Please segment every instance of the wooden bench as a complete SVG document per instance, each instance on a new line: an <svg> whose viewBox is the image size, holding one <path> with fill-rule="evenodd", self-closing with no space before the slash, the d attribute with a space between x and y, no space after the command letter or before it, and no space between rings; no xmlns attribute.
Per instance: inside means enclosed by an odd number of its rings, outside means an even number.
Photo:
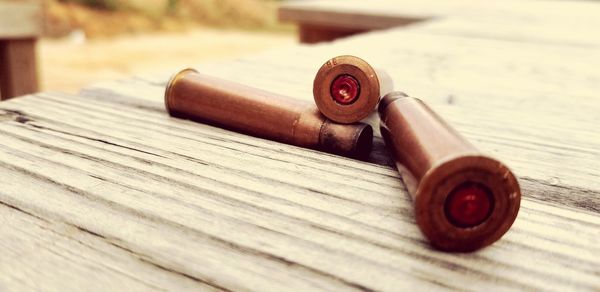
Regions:
<svg viewBox="0 0 600 292"><path fill-rule="evenodd" d="M6 99L38 91L38 81L35 44L37 39L41 32L42 7L40 1L23 1L19 2L7 1L0 1L0 99Z"/></svg>
<svg viewBox="0 0 600 292"><path fill-rule="evenodd" d="M279 7L279 19L282 21L297 23L298 27L299 39L301 43L315 43L332 40L374 30L378 30L407 25L428 19L428 16L418 15L411 16L392 13L388 13L379 5L373 5L363 1L286 1ZM391 5L388 1L385 5Z"/></svg>
<svg viewBox="0 0 600 292"><path fill-rule="evenodd" d="M599 7L592 1L559 1L549 0L527 1L512 0L502 1L466 0L446 1L424 0L379 0L373 1L351 0L314 0L310 1L285 1L279 9L279 20L296 23L299 28L299 38L302 43L314 43L333 40L338 38L374 30L388 29L394 27L412 24L420 25L443 19L442 29L456 33L467 33L475 36L515 38L517 40L523 40L523 36L530 37L554 35L573 41L585 42L589 39L599 40L597 31Z"/></svg>
<svg viewBox="0 0 600 292"><path fill-rule="evenodd" d="M433 251L415 225L411 200L385 150L378 147L371 162L358 161L256 138L201 124L169 117L164 110L163 97L165 83L171 73L100 83L84 89L78 94L40 93L0 103L0 248L0 287L9 290L133 290L372 290L393 291L414 289L595 291L600 289L600 134L597 130L599 106L597 98L599 73L594 64L600 53L592 44L549 42L545 39L517 42L501 38L464 35L437 23L438 27L416 27L364 34L327 45L293 47L230 61L195 66L201 71L302 99L311 99L312 80L321 63L338 53L355 54L388 71L399 89L424 100L482 150L506 162L518 176L524 196L520 213L512 229L500 241L475 253L455 254Z"/></svg>

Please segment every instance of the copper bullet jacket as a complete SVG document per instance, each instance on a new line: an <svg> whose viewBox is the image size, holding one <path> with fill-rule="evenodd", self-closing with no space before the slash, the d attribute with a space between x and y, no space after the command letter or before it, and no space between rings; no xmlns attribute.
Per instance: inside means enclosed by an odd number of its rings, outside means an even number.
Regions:
<svg viewBox="0 0 600 292"><path fill-rule="evenodd" d="M201 74L192 69L185 69L173 76L167 86L165 93L165 104L168 111L171 116L189 119L202 122L262 138L269 139L302 147L310 148L350 157L362 159L366 159L371 151L373 132L371 126L361 123L346 125L332 123L319 113L318 109L312 104L221 79Z"/></svg>
<svg viewBox="0 0 600 292"><path fill-rule="evenodd" d="M313 95L317 106L323 115L336 122L341 123L353 123L362 120L374 112L377 105L382 95L392 90L392 82L390 77L383 71L373 69L366 61L354 56L345 55L335 57L325 62L316 74L313 85Z"/></svg>
<svg viewBox="0 0 600 292"><path fill-rule="evenodd" d="M381 121L381 132L387 147L391 150L402 178L414 202L417 225L435 248L448 251L472 251L493 243L506 233L516 218L519 209L521 194L517 179L504 164L481 153L420 100L407 96L400 92L393 92L384 97L379 106L379 113Z"/></svg>

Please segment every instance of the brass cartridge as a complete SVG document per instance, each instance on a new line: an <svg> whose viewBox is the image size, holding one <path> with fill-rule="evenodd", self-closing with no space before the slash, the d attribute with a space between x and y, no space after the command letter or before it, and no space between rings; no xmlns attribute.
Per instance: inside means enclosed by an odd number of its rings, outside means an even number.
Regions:
<svg viewBox="0 0 600 292"><path fill-rule="evenodd" d="M435 248L448 251L472 251L493 243L506 233L516 218L519 209L521 194L517 179L503 163L482 154L471 144L420 100L399 92L391 92L384 97L379 106L379 113L381 121L381 132L387 147L393 154L397 167L414 202L416 221L420 229Z"/></svg>
<svg viewBox="0 0 600 292"><path fill-rule="evenodd" d="M323 116L313 104L250 87L229 81L201 74L192 69L185 69L174 75L168 83L165 92L165 103L167 110L171 116L189 119L206 123L258 137L360 159L366 159L371 151L373 134L371 126L361 123L346 125L332 123Z"/></svg>
<svg viewBox="0 0 600 292"><path fill-rule="evenodd" d="M377 70L373 68L365 61L357 57L348 55L335 57L325 62L316 74L313 84L313 95L318 108L327 117L335 122L344 123L353 123L362 120L374 112L377 105L382 95L392 90L392 81L388 74L381 70Z"/></svg>

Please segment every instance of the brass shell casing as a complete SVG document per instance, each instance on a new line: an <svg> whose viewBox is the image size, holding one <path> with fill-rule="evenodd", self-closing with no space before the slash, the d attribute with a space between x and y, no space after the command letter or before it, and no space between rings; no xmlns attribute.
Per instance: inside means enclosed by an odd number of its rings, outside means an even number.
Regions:
<svg viewBox="0 0 600 292"><path fill-rule="evenodd" d="M441 118L419 99L410 97L400 92L393 92L384 97L379 106L379 113L381 121L381 132L386 144L393 154L398 169L409 192L413 199L417 225L435 248L448 251L472 251L493 243L507 232L516 218L520 204L521 194L517 180L511 171L501 162L481 154L478 150L445 122ZM449 220L445 211L446 200L453 189L466 182L475 182L486 186L492 192L493 208L486 220L473 227L457 227Z"/></svg>
<svg viewBox="0 0 600 292"><path fill-rule="evenodd" d="M357 57L348 55L343 55L332 58L323 64L316 74L313 84L313 95L317 106L323 115L336 122L341 123L352 123L360 121L373 113L382 95L392 90L392 82L390 77L383 71L374 69L365 61ZM344 104L338 103L332 95L331 90L332 84L336 77L346 75L352 76L358 82L359 88L358 96L355 101L350 104Z"/></svg>
<svg viewBox="0 0 600 292"><path fill-rule="evenodd" d="M193 69L184 69L173 76L167 85L165 93L165 104L168 112L171 116L189 119L202 122L258 137L355 158L366 159L370 153L372 145L373 131L370 125L360 123L341 125L332 123L319 113L318 109L310 103L279 95L218 78L201 74Z"/></svg>

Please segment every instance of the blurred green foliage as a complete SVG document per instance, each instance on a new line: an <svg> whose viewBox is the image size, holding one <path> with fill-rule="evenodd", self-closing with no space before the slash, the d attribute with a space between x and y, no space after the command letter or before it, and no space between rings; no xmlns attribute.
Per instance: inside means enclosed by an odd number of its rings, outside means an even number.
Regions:
<svg viewBox="0 0 600 292"><path fill-rule="evenodd" d="M117 0L60 0L60 2L70 2L77 3L88 6L101 9L112 10L112 11L117 10L120 8L119 1ZM177 0L173 0L171 1L177 2Z"/></svg>
<svg viewBox="0 0 600 292"><path fill-rule="evenodd" d="M170 13L173 13L176 9L177 5L179 1L177 0L169 0L168 3L167 7L167 11Z"/></svg>
<svg viewBox="0 0 600 292"><path fill-rule="evenodd" d="M203 25L215 27L280 31L291 31L292 27L288 24L283 25L278 22L277 10L280 0L43 0L47 2L48 11L45 24L48 35L62 36L74 29L82 29L88 36L116 34L120 32L133 32L155 30L177 30L195 25Z"/></svg>

